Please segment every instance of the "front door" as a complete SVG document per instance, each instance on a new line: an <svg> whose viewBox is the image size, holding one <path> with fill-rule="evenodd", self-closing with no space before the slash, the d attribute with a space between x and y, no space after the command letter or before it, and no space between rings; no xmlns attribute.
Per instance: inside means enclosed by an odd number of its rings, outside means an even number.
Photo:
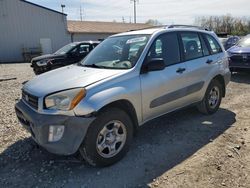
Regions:
<svg viewBox="0 0 250 188"><path fill-rule="evenodd" d="M141 85L142 101L143 117L143 121L146 121L187 104L187 102L185 98L188 84L186 81L186 64L183 62L181 62L180 51L177 34L173 32L162 35L158 37L152 45L147 55L144 63L154 58L162 58L164 61L166 66L164 70L148 72L140 74Z"/></svg>

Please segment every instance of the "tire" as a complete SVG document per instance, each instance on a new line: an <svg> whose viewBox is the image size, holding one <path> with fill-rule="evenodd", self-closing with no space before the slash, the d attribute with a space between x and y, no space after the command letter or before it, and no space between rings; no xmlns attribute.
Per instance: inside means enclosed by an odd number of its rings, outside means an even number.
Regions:
<svg viewBox="0 0 250 188"><path fill-rule="evenodd" d="M212 114L216 112L219 108L222 98L222 87L221 83L217 80L212 80L209 85L206 91L205 95L203 99L197 106L198 109L201 113L206 114ZM218 96L216 98L216 92ZM212 94L213 96L210 95Z"/></svg>
<svg viewBox="0 0 250 188"><path fill-rule="evenodd" d="M123 158L128 151L133 138L133 125L131 120L127 113L117 108L109 108L100 113L90 126L88 130L85 138L79 149L80 153L87 163L88 163L92 166L108 166L113 164L117 162Z"/></svg>
<svg viewBox="0 0 250 188"><path fill-rule="evenodd" d="M42 73L36 69L33 69L33 70L35 74L36 75L38 75Z"/></svg>

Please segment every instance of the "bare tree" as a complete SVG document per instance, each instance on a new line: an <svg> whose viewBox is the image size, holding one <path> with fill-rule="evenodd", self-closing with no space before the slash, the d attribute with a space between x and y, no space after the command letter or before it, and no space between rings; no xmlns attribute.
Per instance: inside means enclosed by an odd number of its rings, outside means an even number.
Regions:
<svg viewBox="0 0 250 188"><path fill-rule="evenodd" d="M207 16L198 17L195 19L195 23L196 25L204 27L214 31L218 33L227 33L231 35L245 35L250 33L250 18L245 17L239 18L232 17L230 14L226 14L228 15L220 16L213 16L205 17Z"/></svg>
<svg viewBox="0 0 250 188"><path fill-rule="evenodd" d="M154 19L150 19L145 22L145 23L149 25L156 26L162 25L163 24L158 21L159 20Z"/></svg>

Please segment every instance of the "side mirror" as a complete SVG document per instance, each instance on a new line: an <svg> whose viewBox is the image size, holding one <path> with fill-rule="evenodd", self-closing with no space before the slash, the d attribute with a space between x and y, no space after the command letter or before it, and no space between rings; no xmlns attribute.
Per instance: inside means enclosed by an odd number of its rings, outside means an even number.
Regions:
<svg viewBox="0 0 250 188"><path fill-rule="evenodd" d="M142 68L142 73L150 72L153 71L157 71L165 69L165 64L163 59L161 58L154 58L150 59L151 60L145 62Z"/></svg>

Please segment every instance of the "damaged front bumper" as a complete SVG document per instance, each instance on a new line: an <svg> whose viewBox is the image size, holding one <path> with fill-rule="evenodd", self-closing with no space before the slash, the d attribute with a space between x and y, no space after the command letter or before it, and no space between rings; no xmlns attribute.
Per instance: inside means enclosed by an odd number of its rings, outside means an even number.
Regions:
<svg viewBox="0 0 250 188"><path fill-rule="evenodd" d="M37 112L30 108L27 104L21 100L15 105L16 114L19 120L23 127L31 133L32 137L39 145L43 147L47 150L52 153L64 155L68 155L72 154L76 152L83 141L84 138L90 125L95 118L93 117L88 117L90 118L71 116L61 115L57 115L41 114ZM54 140L50 138L53 136L53 134L62 134ZM53 132L56 128L58 130Z"/></svg>

